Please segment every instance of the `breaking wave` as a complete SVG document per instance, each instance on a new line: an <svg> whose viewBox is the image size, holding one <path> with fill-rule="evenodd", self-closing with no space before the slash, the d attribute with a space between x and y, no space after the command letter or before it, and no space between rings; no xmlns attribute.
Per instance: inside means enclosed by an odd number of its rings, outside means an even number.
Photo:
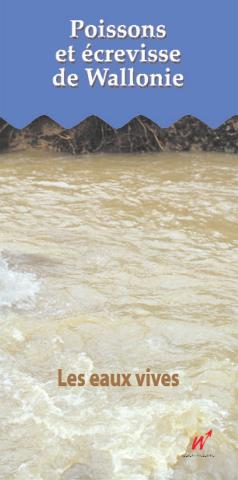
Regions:
<svg viewBox="0 0 238 480"><path fill-rule="evenodd" d="M35 296L38 292L40 287L40 283L34 274L26 272L20 272L10 268L6 260L0 258L0 307L13 307L24 308L28 306L32 301Z"/></svg>

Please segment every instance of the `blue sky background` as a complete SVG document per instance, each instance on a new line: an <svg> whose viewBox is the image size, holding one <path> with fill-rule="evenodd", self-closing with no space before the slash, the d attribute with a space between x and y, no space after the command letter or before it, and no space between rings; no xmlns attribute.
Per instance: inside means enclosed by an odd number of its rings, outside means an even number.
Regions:
<svg viewBox="0 0 238 480"><path fill-rule="evenodd" d="M218 126L230 117L238 113L238 64L237 60L238 30L238 0L179 0L148 0L144 2L122 0L115 2L106 0L86 2L75 0L43 0L36 2L29 0L1 0L0 83L0 116L17 128L22 128L40 115L48 115L66 128L72 127L89 115L97 115L116 128L121 126L137 115L145 115L165 128L183 116L189 114L196 116L212 127ZM83 72L85 65L78 62L72 66L68 65L66 70L78 72L82 81L79 88L57 89L53 87L51 79L60 67L55 60L55 51L71 44L77 48L84 49L89 41L83 37L79 40L70 40L70 24L69 19L84 19L86 23L95 24L102 18L109 24L166 24L168 35L166 40L146 40L148 48L179 48L182 52L182 63L171 67L176 72L182 72L185 76L185 84L183 88L160 89L156 88L90 88ZM127 40L91 40L93 48L137 48L143 40L125 39ZM136 72L161 72L165 67L158 64L148 65L136 64ZM111 65L112 72L125 65Z"/></svg>

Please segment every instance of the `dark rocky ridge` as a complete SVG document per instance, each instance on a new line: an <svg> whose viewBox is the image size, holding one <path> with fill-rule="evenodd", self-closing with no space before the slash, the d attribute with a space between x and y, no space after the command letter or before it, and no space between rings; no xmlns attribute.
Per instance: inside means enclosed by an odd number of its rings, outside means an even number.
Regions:
<svg viewBox="0 0 238 480"><path fill-rule="evenodd" d="M114 129L97 117L91 116L72 129L64 129L48 117L42 116L23 129L17 129L0 119L0 152L25 150L31 148L35 148L78 155L88 153L106 152L111 153L126 153L172 151L206 151L238 153L238 115L232 118L216 129L212 129L199 120L191 116L184 117L168 128L162 128L143 116L138 116L120 129Z"/></svg>

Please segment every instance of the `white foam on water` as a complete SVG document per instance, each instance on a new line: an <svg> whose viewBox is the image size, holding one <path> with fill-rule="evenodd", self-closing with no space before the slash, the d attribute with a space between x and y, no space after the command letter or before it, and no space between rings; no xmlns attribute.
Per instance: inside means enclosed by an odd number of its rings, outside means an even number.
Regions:
<svg viewBox="0 0 238 480"><path fill-rule="evenodd" d="M27 307L31 303L35 296L38 292L40 288L40 283L34 274L26 272L20 272L13 269L9 268L7 261L3 259L0 259L0 307L13 307L23 308Z"/></svg>
<svg viewBox="0 0 238 480"><path fill-rule="evenodd" d="M38 180L37 185L44 187L54 187L68 189L76 189L77 187L75 186L62 181L39 181Z"/></svg>

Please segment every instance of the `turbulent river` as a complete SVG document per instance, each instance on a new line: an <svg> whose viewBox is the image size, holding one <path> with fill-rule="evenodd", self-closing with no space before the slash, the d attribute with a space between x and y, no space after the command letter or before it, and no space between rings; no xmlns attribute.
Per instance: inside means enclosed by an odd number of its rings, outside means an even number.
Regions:
<svg viewBox="0 0 238 480"><path fill-rule="evenodd" d="M23 154L2 155L0 159L0 368L1 375L0 402L0 479L8 480L236 480L238 468L237 387L238 327L238 157L234 155L205 154L115 155L76 158L30 151ZM144 372L148 367L154 372L180 373L179 387L73 388L57 387L57 371L60 367L66 372ZM190 449L194 435L203 435L212 428L213 434L202 451ZM206 452L207 457L189 456Z"/></svg>

